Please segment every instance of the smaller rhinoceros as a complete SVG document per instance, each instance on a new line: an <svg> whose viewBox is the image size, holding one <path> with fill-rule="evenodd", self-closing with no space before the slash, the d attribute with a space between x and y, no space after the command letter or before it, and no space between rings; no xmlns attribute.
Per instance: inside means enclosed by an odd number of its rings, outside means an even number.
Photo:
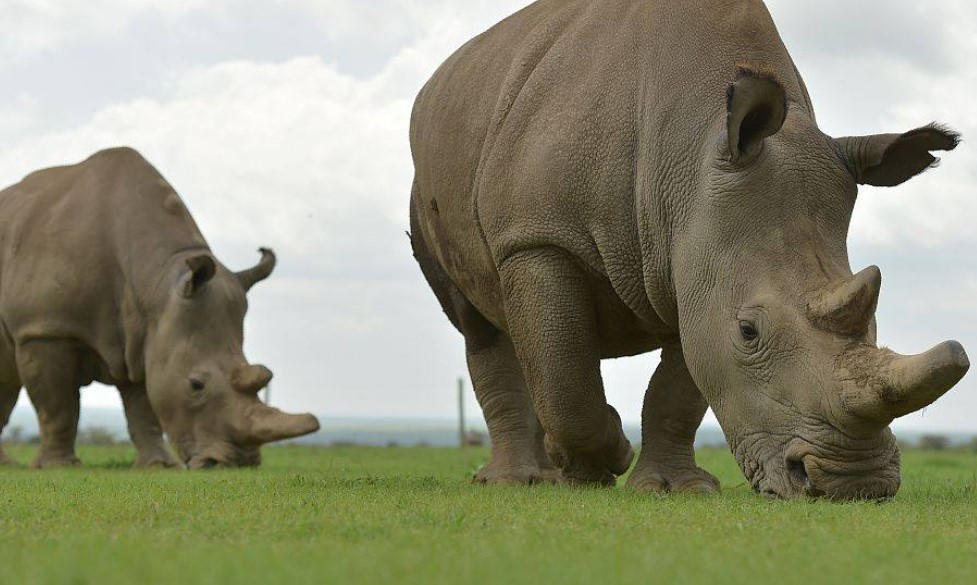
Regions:
<svg viewBox="0 0 977 585"><path fill-rule="evenodd" d="M139 465L172 465L161 436L164 430L183 463L192 468L259 464L261 444L315 432L320 426L312 414L290 415L263 404L256 395L273 377L267 367L249 364L243 353L243 321L247 308L246 291L272 273L276 256L265 248L258 266L234 274L217 261L180 198L160 173L132 148L117 148L103 151L76 165L41 170L0 192L0 405L0 431L6 424L21 387L25 387L40 419L41 448L34 467L53 467L78 464L74 449L79 413L79 388L95 381L119 387ZM0 460L9 460L0 449Z"/></svg>

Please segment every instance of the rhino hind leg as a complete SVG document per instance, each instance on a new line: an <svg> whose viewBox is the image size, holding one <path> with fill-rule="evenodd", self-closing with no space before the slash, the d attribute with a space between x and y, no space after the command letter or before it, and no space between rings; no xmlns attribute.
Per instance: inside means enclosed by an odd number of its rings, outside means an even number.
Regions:
<svg viewBox="0 0 977 585"><path fill-rule="evenodd" d="M470 342L466 344L468 365L476 395L488 425L492 447L491 461L477 471L474 481L481 483L504 484L528 484L559 481L559 471L550 461L543 447L543 431L532 406L523 375L511 342L504 334L498 333L492 343L480 347Z"/></svg>
<svg viewBox="0 0 977 585"><path fill-rule="evenodd" d="M662 360L651 381L645 397L642 415L642 447L634 470L628 480L628 486L637 490L661 493L674 492L713 494L719 491L719 480L696 465L693 439L708 407L688 371L681 350L677 348L665 348L662 353Z"/></svg>
<svg viewBox="0 0 977 585"><path fill-rule="evenodd" d="M600 344L597 305L589 274L573 257L559 249L547 247L514 254L499 268L510 335L527 383L538 418L546 432L544 443L549 458L561 469L564 480L569 483L614 485L617 476L626 473L633 459L634 453L625 435L617 412L606 403L600 369Z"/></svg>
<svg viewBox="0 0 977 585"><path fill-rule="evenodd" d="M40 453L31 465L36 468L51 468L73 466L81 464L75 453L75 442L77 434L80 404L78 375L79 359L77 350L71 342L50 340L28 342L17 348L17 363L20 374L39 419L41 443Z"/></svg>
<svg viewBox="0 0 977 585"><path fill-rule="evenodd" d="M7 384L0 382L0 435L8 424L10 416L17 402L21 386L19 382ZM16 461L7 455L3 447L2 443L0 443L0 466L14 466L18 464Z"/></svg>
<svg viewBox="0 0 977 585"><path fill-rule="evenodd" d="M135 468L170 468L178 465L167 449L164 440L163 431L158 419L150 404L144 384L130 384L118 387L123 404L127 422L128 432L137 452L137 458L134 464Z"/></svg>
<svg viewBox="0 0 977 585"><path fill-rule="evenodd" d="M411 206L411 242L415 258L450 322L465 336L467 361L475 393L488 426L492 452L490 462L478 470L473 480L478 483L495 484L527 484L558 481L559 472L550 461L543 448L543 433L530 400L520 366L509 339L484 318L453 283L430 251L421 234L414 205L417 184Z"/></svg>

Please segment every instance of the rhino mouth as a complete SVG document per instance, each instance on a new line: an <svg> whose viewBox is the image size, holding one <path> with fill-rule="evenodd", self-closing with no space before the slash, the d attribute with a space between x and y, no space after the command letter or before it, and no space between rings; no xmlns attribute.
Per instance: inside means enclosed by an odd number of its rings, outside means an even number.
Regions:
<svg viewBox="0 0 977 585"><path fill-rule="evenodd" d="M230 447L219 450L221 452L195 452L184 456L184 464L189 469L196 470L200 469L204 470L213 469L243 467L257 467L261 464L260 450L256 447Z"/></svg>
<svg viewBox="0 0 977 585"><path fill-rule="evenodd" d="M894 442L875 456L857 460L839 460L815 454L809 454L798 457L788 454L786 458L788 473L804 494L811 497L822 497L833 500L845 501L864 500L887 501L895 496L900 486L900 457L898 449Z"/></svg>
<svg viewBox="0 0 977 585"><path fill-rule="evenodd" d="M190 457L185 462L186 467L190 469L213 469L225 467L229 467L213 457Z"/></svg>
<svg viewBox="0 0 977 585"><path fill-rule="evenodd" d="M758 456L741 449L734 449L734 455L755 492L768 499L823 499L835 501L852 501L861 500L886 501L894 497L900 486L900 459L898 447L889 432L877 439L863 444L840 447L808 441L800 437L794 437L779 447L773 444L765 445Z"/></svg>
<svg viewBox="0 0 977 585"><path fill-rule="evenodd" d="M753 485L754 491L767 498L788 500L802 498L838 501L861 501L866 500L884 502L892 499L898 490L900 484L897 471L891 474L882 471L879 475L846 475L807 471L812 467L817 468L818 464L808 461L788 464L786 472L787 480L783 482L787 489L780 487L773 482L762 480Z"/></svg>

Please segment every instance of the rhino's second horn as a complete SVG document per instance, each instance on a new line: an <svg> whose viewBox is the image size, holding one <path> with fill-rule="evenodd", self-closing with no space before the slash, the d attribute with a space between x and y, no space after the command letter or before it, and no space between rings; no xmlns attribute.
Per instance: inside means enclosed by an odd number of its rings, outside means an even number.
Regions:
<svg viewBox="0 0 977 585"><path fill-rule="evenodd" d="M850 335L860 335L866 332L875 314L879 298L882 277L880 269L876 266L870 266L840 283L811 304L809 311L814 322L818 325L827 330Z"/></svg>
<svg viewBox="0 0 977 585"><path fill-rule="evenodd" d="M259 251L262 256L258 264L249 269L238 272L235 274L245 291L249 291L256 283L268 278L272 272L276 264L276 257L273 251L269 248L260 248Z"/></svg>

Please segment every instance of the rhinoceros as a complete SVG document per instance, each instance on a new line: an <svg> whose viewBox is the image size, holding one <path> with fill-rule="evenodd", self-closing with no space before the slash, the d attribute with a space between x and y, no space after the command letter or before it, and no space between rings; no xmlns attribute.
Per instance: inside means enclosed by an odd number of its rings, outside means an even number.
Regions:
<svg viewBox="0 0 977 585"><path fill-rule="evenodd" d="M952 340L919 355L901 355L877 346L875 316L881 281L879 267L851 271L846 240L859 185L896 186L930 168L937 161L930 151L953 150L960 136L935 123L903 133L834 138L819 131L809 93L764 4L758 0L539 0L469 42L446 61L418 94L409 131L416 174L410 200L411 248L450 322L464 335L469 371L493 441L491 459L476 475L478 481L527 483L556 478L569 482L610 483L628 470L634 456L616 411L606 404L599 360L662 350L661 362L650 383L642 411L642 449L628 484L640 490L716 492L719 481L696 464L692 439L711 405L743 473L757 492L770 497L889 498L900 486L899 451L888 424L894 419L925 407L958 383L970 366L964 347Z"/></svg>
<svg viewBox="0 0 977 585"><path fill-rule="evenodd" d="M247 307L246 291L270 275L276 262L273 252L264 248L259 264L236 274L217 261L181 199L161 174L134 149L116 148L99 152L77 165L40 170L0 193L0 430L6 425L21 387L25 387L39 418L41 446L34 467L53 467L78 464L74 449L79 413L79 388L95 381L119 387L131 437L138 452L136 466L171 465L161 434L164 430L183 463L192 468L259 464L261 444L314 432L319 424L312 414L289 415L262 403L257 396L273 377L267 367L249 364L243 353L243 321Z"/></svg>

